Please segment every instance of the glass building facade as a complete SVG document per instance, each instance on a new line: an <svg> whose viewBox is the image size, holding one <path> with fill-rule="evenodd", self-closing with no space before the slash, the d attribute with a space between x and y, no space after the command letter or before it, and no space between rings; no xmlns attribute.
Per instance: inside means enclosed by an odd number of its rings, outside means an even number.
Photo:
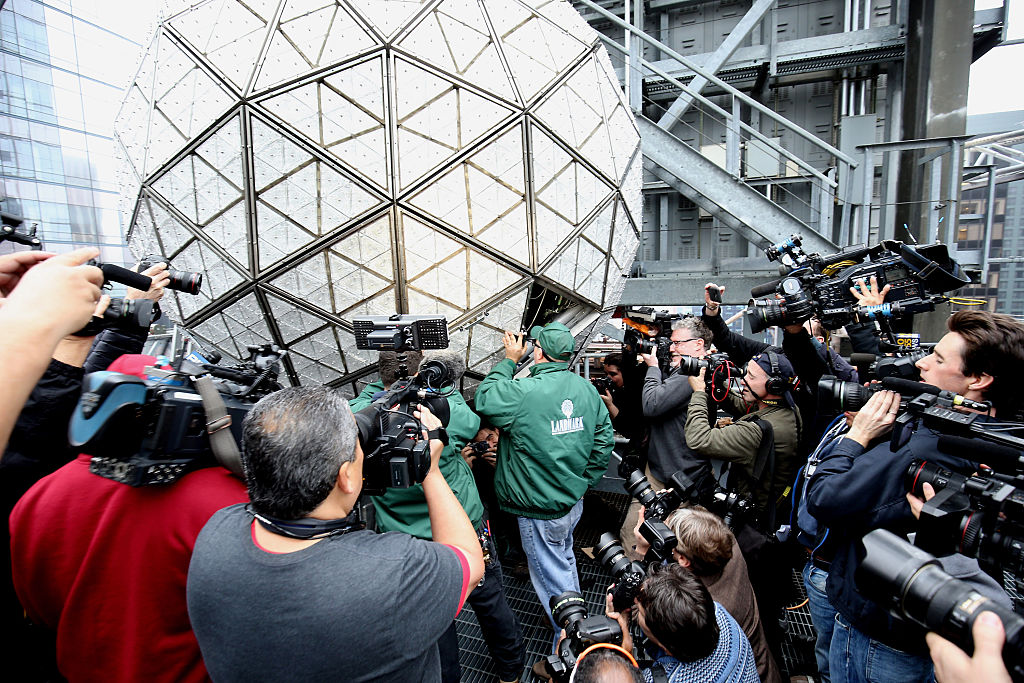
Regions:
<svg viewBox="0 0 1024 683"><path fill-rule="evenodd" d="M118 188L112 126L126 86L134 74L141 50L155 14L144 1L131 4L98 0L6 0L0 10L0 206L4 213L20 216L37 225L45 250L63 252L81 246L98 246L104 262L123 263L132 260L124 245L118 209Z"/></svg>

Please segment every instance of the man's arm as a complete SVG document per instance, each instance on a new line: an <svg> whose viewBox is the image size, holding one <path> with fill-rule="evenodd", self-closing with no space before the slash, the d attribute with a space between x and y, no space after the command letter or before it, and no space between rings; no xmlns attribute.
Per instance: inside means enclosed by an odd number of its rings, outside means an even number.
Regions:
<svg viewBox="0 0 1024 683"><path fill-rule="evenodd" d="M506 358L496 364L478 386L474 399L476 409L479 414L487 417L492 424L502 429L510 427L521 403L529 389L526 382L513 380L516 364L525 352L522 335L517 336L506 330L503 338L506 354Z"/></svg>
<svg viewBox="0 0 1024 683"><path fill-rule="evenodd" d="M702 320L708 327L713 335L713 344L721 351L727 353L732 361L741 366L770 345L748 339L731 331L722 319L720 303L711 301L707 288L717 285L710 283L705 286L705 305L702 311ZM726 288L720 287L721 292Z"/></svg>
<svg viewBox="0 0 1024 683"><path fill-rule="evenodd" d="M0 394L0 446L5 448L9 434L31 391L48 366L52 355L60 339L84 326L89 319L99 298L104 275L98 268L81 265L100 253L94 248L84 248L60 256L40 255L47 260L41 262L38 254L30 264L19 261L16 253L0 260L0 292L6 297L0 310L0 381L5 389ZM8 266L21 264L12 271Z"/></svg>
<svg viewBox="0 0 1024 683"><path fill-rule="evenodd" d="M881 478L889 479L893 475L892 468L897 456L891 452L886 442L869 449L870 445L890 428L896 413L892 411L893 405L898 406L899 395L884 391L872 396L856 417L850 431L840 439L817 468L808 486L806 495L808 512L822 523L831 526L853 515L890 508L894 514L901 516L910 511L902 492L893 498Z"/></svg>
<svg viewBox="0 0 1024 683"><path fill-rule="evenodd" d="M439 468L440 455L444 448L443 442L433 438L430 442L431 454L431 466L422 484L425 499L427 504L433 538L435 542L451 546L462 552L469 564L469 586L474 586L482 579L484 572L482 550L474 529L466 513L449 486ZM413 413L423 424L426 430L431 431L440 427L440 421L426 409L420 407Z"/></svg>
<svg viewBox="0 0 1024 683"><path fill-rule="evenodd" d="M614 447L614 431L608 411L600 404L598 422L592 448L583 477L589 481L589 486L593 486L600 480L607 468L611 453Z"/></svg>
<svg viewBox="0 0 1024 683"><path fill-rule="evenodd" d="M648 367L642 390L642 409L645 417L658 417L673 412L679 411L690 397L692 392L688 383L684 381L679 381L668 383L663 381L661 370L654 364Z"/></svg>
<svg viewBox="0 0 1024 683"><path fill-rule="evenodd" d="M759 426L751 422L738 422L721 428L713 428L709 425L708 418L707 393L702 389L693 392L687 413L684 430L687 446L704 456L742 464L754 463L763 435Z"/></svg>

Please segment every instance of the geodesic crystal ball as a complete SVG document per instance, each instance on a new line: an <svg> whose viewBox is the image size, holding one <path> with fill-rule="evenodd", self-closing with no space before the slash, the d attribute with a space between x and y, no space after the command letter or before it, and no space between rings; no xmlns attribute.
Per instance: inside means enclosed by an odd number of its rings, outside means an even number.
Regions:
<svg viewBox="0 0 1024 683"><path fill-rule="evenodd" d="M502 350L500 329L521 329L530 294L539 284L575 302L573 324L583 340L616 305L637 246L641 203L640 138L601 39L565 0L244 0L172 2L155 33L118 115L115 137L123 168L121 208L134 254L165 254L176 269L204 272L202 294L167 293L161 305L204 345L216 347L230 358L246 358L246 345L273 342L290 350L284 367L290 383L330 383L355 390L377 354L355 349L351 317L401 312L445 314L454 348L465 354L468 367L485 373Z"/></svg>

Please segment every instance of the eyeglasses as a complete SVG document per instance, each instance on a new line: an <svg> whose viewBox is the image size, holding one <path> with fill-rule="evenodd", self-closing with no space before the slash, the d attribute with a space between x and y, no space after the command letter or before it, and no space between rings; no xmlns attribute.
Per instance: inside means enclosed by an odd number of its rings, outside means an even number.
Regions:
<svg viewBox="0 0 1024 683"><path fill-rule="evenodd" d="M682 340L675 341L671 341L669 346L676 346L681 345L686 343L700 340L700 338L691 338Z"/></svg>

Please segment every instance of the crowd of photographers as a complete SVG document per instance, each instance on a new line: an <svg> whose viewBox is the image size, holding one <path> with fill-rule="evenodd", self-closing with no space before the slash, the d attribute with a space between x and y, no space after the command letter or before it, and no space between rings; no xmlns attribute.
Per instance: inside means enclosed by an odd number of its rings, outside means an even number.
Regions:
<svg viewBox="0 0 1024 683"><path fill-rule="evenodd" d="M96 249L56 255L35 251L0 256L0 376L4 381L0 493L9 524L2 616L15 680L317 680L458 681L461 677L455 615L469 602L501 682L533 676L560 681L781 681L782 614L795 570L801 570L815 632L816 677L824 681L1023 679L1024 627L1002 585L1024 575L1024 493L1015 487L1024 462L1019 435L1024 375L1024 325L1004 315L963 310L948 317L948 332L927 352L887 346L888 325L875 314L921 310L928 302L919 290L893 288L902 272L875 270L849 282L852 318L842 319L792 276L779 282L777 298L750 309L782 330L778 347L731 332L722 315L722 288L708 284L700 317L641 313L631 318L622 352L606 355L597 389L568 367L578 351L571 329L556 321L502 337L506 356L481 381L470 405L457 389L466 364L446 347L444 319L411 316L355 330L360 342L381 350L377 380L351 401L329 387L283 388L276 382L281 349L250 346L250 359L230 368L196 352L173 359L141 355L150 321L166 288L199 288L153 256L128 275L91 263ZM577 569L574 536L588 490L601 480L614 456L632 502L624 522L602 535L592 553L612 574L604 614L588 614ZM521 628L505 594L502 568L518 554L551 626L551 655L528 662ZM853 346L853 365L830 347L828 327L843 321ZM128 286L125 299L111 304L101 287L112 279ZM814 263L794 244L783 249L801 269ZM926 267L904 250L906 267Z"/></svg>

